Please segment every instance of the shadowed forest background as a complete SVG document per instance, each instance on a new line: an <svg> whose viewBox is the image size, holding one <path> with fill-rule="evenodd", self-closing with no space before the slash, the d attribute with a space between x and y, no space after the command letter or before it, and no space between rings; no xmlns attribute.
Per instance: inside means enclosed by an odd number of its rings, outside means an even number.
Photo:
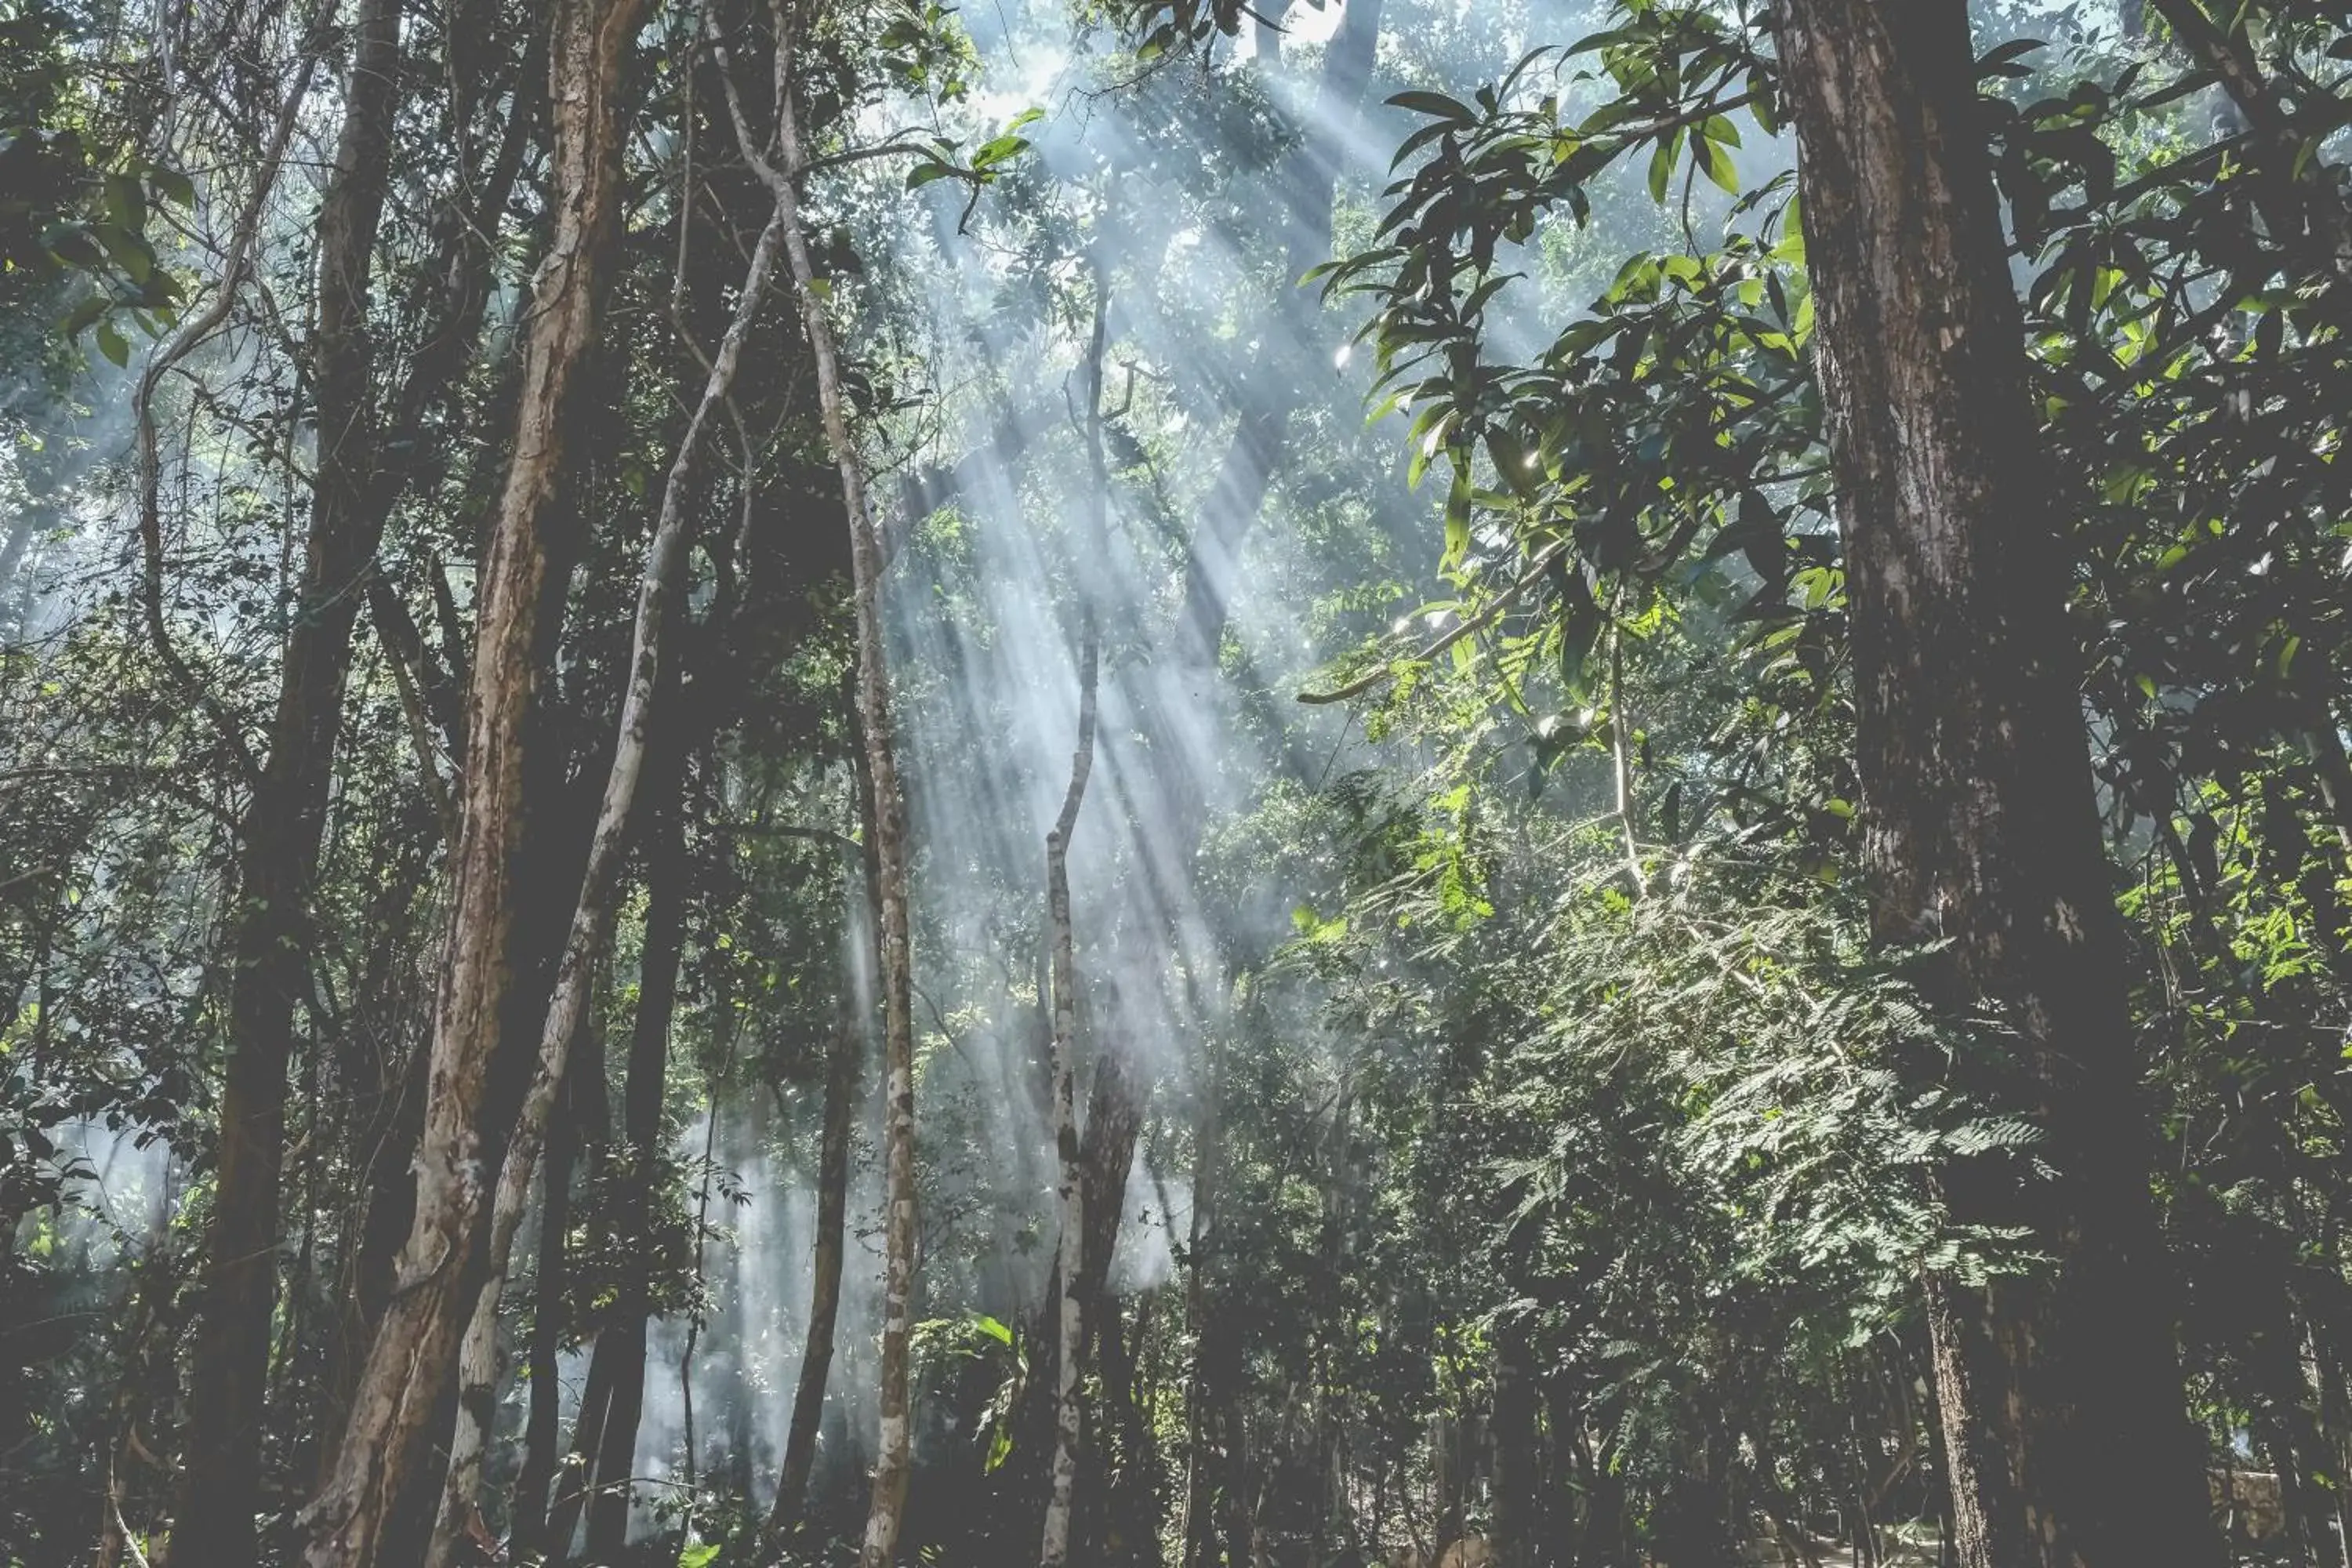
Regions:
<svg viewBox="0 0 2352 1568"><path fill-rule="evenodd" d="M2352 1567L2352 5L2235 0L0 0L0 1563L131 1568L1073 1563L1113 1568Z"/></svg>

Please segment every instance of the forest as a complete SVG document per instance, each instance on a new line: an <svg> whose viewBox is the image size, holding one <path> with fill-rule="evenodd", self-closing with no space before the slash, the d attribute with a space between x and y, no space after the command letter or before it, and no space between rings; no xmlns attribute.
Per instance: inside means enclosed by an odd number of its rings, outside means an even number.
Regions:
<svg viewBox="0 0 2352 1568"><path fill-rule="evenodd" d="M0 1563L8 1568L2352 1568L2352 3L2291 0L0 0Z"/></svg>

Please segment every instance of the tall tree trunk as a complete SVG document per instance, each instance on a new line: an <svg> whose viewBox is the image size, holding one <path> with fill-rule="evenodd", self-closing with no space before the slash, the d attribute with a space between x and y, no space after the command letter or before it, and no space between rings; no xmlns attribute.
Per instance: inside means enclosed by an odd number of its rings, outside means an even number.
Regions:
<svg viewBox="0 0 2352 1568"><path fill-rule="evenodd" d="M621 64L634 37L643 0L558 0L549 60L557 210L553 245L537 277L524 360L515 448L480 574L478 625L468 704L462 831L454 858L448 957L438 1009L411 1230L399 1264L397 1288L371 1348L332 1475L304 1515L310 1568L373 1568L418 1521L399 1506L412 1480L426 1468L474 1290L473 1261L487 1217L481 1111L510 986L519 866L530 806L522 788L540 698L561 613L550 540L565 480L573 407L596 328L621 193L618 90Z"/></svg>
<svg viewBox="0 0 2352 1568"><path fill-rule="evenodd" d="M320 213L317 325L311 346L320 452L298 604L283 648L278 698L263 763L240 826L229 1003L229 1058L222 1094L215 1197L192 1351L189 1419L184 1440L171 1553L181 1563L254 1561L264 1397L276 1289L287 1091L297 1001L310 994L306 907L318 866L361 579L372 571L384 512L373 504L377 447L369 313L371 261L388 184L393 115L399 93L401 0L363 0L334 163Z"/></svg>
<svg viewBox="0 0 2352 1568"><path fill-rule="evenodd" d="M675 1013L685 925L682 773L656 818L646 845L647 905L640 965L639 994L624 1091L623 1133L627 1181L617 1228L625 1246L644 1247L657 1198L653 1181L661 1161L669 1041ZM624 1546L631 1500L629 1488L643 1405L650 1309L649 1281L640 1268L629 1269L613 1322L599 1337L594 1358L611 1361L593 1447L583 1450L593 1457L593 1488L589 1496L585 1562L606 1562ZM568 1548L569 1530L554 1547Z"/></svg>
<svg viewBox="0 0 2352 1568"><path fill-rule="evenodd" d="M663 679L665 629L674 619L688 537L688 493L705 428L730 395L745 342L765 300L785 221L780 205L754 246L732 319L706 374L705 384L667 474L640 581L631 663L610 767L541 1040L537 1064L504 1158L491 1217L488 1277L478 1292L466 1338L464 1382L450 1479L428 1568L445 1568L474 1500L496 1382L495 1324L513 1236L519 1226L550 1113L565 1074L570 1046L585 1016L590 993L605 957L639 784L662 692L677 687Z"/></svg>
<svg viewBox="0 0 2352 1568"><path fill-rule="evenodd" d="M855 763L856 794L862 829L857 913L851 921L852 954L845 964L842 996L826 1084L818 1173L818 1197L813 1261L810 1313L780 1481L769 1523L771 1544L780 1546L803 1525L834 1354L845 1254L850 1151L857 1084L870 1005L860 994L858 953L873 952L878 876L870 783L861 751Z"/></svg>
<svg viewBox="0 0 2352 1568"><path fill-rule="evenodd" d="M1067 1560L1084 1414L1082 1387L1087 1215L1075 1089L1078 994L1067 854L1094 762L1100 643L1093 585L1082 570L1078 581L1080 632L1077 733L1066 796L1045 842L1048 916L1053 982L1052 1068L1061 1216L1056 1273L1059 1292L1055 1438L1040 1553L1042 1568L1060 1568ZM1097 269L1095 307L1087 370L1087 429L1091 468L1087 533L1078 555L1082 562L1099 561L1107 540L1108 475L1103 455L1103 374L1108 290Z"/></svg>
<svg viewBox="0 0 2352 1568"><path fill-rule="evenodd" d="M880 601L883 559L868 505L863 460L852 434L838 356L800 213L794 180L804 167L786 8L774 7L777 27L778 135L782 168L768 161L753 144L729 79L730 102L745 153L772 188L786 224L787 244L816 374L820 408L829 449L839 472L851 536L857 667L857 700L864 753L873 783L884 1012L886 1202L884 1324L880 1353L879 1435L861 1568L892 1568L912 1466L908 1378L917 1229L908 849L891 702L887 637Z"/></svg>
<svg viewBox="0 0 2352 1568"><path fill-rule="evenodd" d="M2119 938L2096 816L2063 601L2068 576L2053 475L2038 457L2021 334L1978 106L1965 0L1783 0L1778 35L1798 144L1818 328L1813 345L1828 419L1851 603L1859 752L1874 933L1891 945L1945 940L1948 1002L1991 996L2015 1028L2021 1059L1975 1085L2001 1110L2032 1117L2055 1179L2037 1186L1981 1167L1948 1173L1948 1198L1961 1221L2026 1224L2059 1261L2047 1282L2005 1278L1986 1289L1942 1274L1926 1283L1961 1562L1969 1568L2112 1568L2219 1562L2196 1439L2188 1424L2147 1169Z"/></svg>
<svg viewBox="0 0 2352 1568"><path fill-rule="evenodd" d="M642 1315L623 1317L598 1334L579 1406L562 1487L551 1506L543 1539L544 1561L554 1568L566 1563L583 1512L605 1480L600 1467L618 1372L624 1365L635 1365L641 1390L646 1339ZM629 1457L623 1457L620 1479L626 1479Z"/></svg>
<svg viewBox="0 0 2352 1568"><path fill-rule="evenodd" d="M1227 1542L1234 1563L1247 1563L1250 1510L1246 1483L1247 1460L1243 1406L1246 1343L1236 1314L1222 1310L1222 1244L1218 1218L1226 1159L1217 1089L1213 1079L1198 1116L1191 1258L1192 1276L1188 1288L1187 1320L1195 1342L1187 1392L1188 1461L1183 1568L1213 1568L1219 1560L1221 1536Z"/></svg>
<svg viewBox="0 0 2352 1568"><path fill-rule="evenodd" d="M530 1396L522 1463L515 1484L509 1512L509 1540L517 1557L542 1551L551 1488L557 1471L561 1439L560 1351L570 1326L565 1315L569 1294L567 1238L572 1216L571 1194L575 1165L589 1137L587 1110L594 1097L584 1091L589 1077L604 1075L604 1047L593 1017L583 1025L590 1052L573 1067L550 1131L533 1289L533 1325L529 1356Z"/></svg>

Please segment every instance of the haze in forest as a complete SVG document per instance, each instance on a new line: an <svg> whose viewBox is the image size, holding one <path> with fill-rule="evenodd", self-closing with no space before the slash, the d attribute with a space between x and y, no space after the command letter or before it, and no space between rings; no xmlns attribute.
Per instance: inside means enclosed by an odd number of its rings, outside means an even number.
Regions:
<svg viewBox="0 0 2352 1568"><path fill-rule="evenodd" d="M2352 392L2352 34L2326 6L2022 0L307 0L289 8L0 0L0 1563L1142 1568L2351 1567L2352 501L2338 458Z"/></svg>

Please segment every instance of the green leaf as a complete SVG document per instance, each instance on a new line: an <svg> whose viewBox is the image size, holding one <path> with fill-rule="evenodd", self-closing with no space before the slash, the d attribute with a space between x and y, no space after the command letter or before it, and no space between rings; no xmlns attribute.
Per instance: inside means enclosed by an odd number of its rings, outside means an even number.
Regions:
<svg viewBox="0 0 2352 1568"><path fill-rule="evenodd" d="M1718 149L1715 142L1704 137L1695 142L1695 155L1712 182L1727 193L1735 196L1741 194L1737 174L1731 159Z"/></svg>
<svg viewBox="0 0 2352 1568"><path fill-rule="evenodd" d="M103 355L119 368L127 367L129 353L128 342L111 321L102 321L99 323L95 335L97 345Z"/></svg>
<svg viewBox="0 0 2352 1568"><path fill-rule="evenodd" d="M682 1549L677 1563L677 1568L708 1568L717 1558L720 1550L720 1543L713 1542L687 1546Z"/></svg>
<svg viewBox="0 0 2352 1568"><path fill-rule="evenodd" d="M1465 124L1474 123L1476 116L1468 106L1444 94L1423 90L1407 90L1393 95L1386 100L1389 105Z"/></svg>
<svg viewBox="0 0 2352 1568"><path fill-rule="evenodd" d="M1979 78L1997 75L2012 78L2022 78L2032 74L2030 68L2021 63L2023 57L2046 47L2044 41L2030 38L2015 38L1996 47L1979 58L1976 70Z"/></svg>

